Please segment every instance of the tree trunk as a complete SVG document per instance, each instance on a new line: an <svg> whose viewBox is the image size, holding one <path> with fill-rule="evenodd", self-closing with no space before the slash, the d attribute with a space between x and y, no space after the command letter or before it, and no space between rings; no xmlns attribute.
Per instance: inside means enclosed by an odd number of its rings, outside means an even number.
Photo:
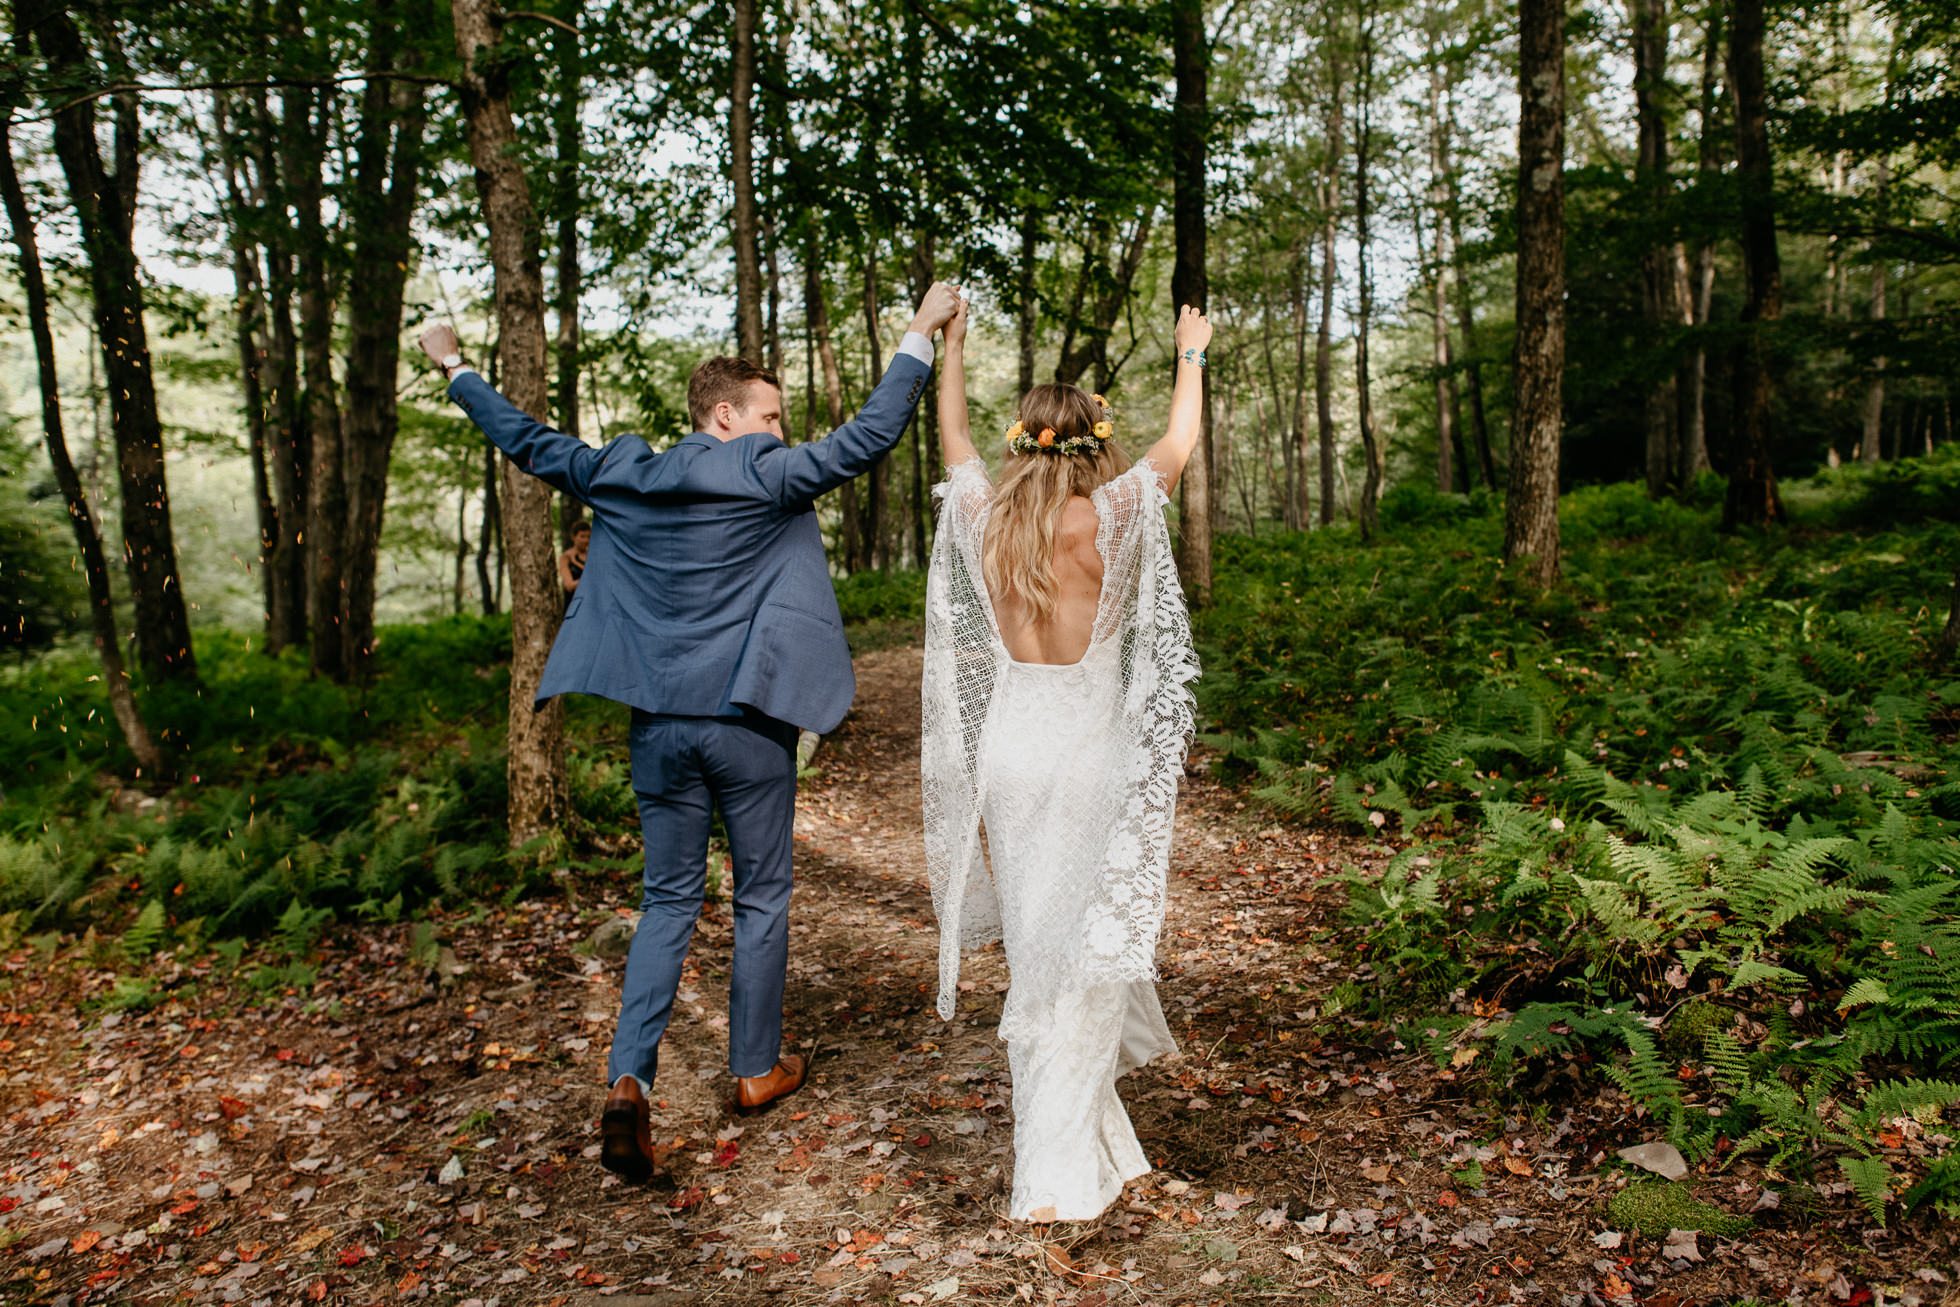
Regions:
<svg viewBox="0 0 1960 1307"><path fill-rule="evenodd" d="M780 379L784 369L784 363L780 322L781 302L781 280L776 226L773 221L765 219L760 224L766 284L766 299L767 311L765 335L765 366Z"/></svg>
<svg viewBox="0 0 1960 1307"><path fill-rule="evenodd" d="M279 534L277 511L268 473L267 405L264 393L266 309L259 250L251 235L265 206L261 187L252 187L250 196L245 176L248 172L239 146L245 134L232 121L227 92L219 91L212 96L213 132L219 152L232 257L235 333L240 365L241 398L247 430L248 455L259 534L259 570L264 599L266 636L270 644L276 626L274 611L281 600L273 561Z"/></svg>
<svg viewBox="0 0 1960 1307"><path fill-rule="evenodd" d="M1560 570L1558 504L1564 353L1564 0L1520 0L1520 118L1517 199L1518 250L1515 313L1517 332L1514 359L1514 414L1504 555L1540 587L1556 582Z"/></svg>
<svg viewBox="0 0 1960 1307"><path fill-rule="evenodd" d="M65 89L51 94L54 143L89 268L95 323L109 398L121 493L124 555L134 601L138 655L149 673L160 678L196 680L196 667L174 544L160 421L144 318L144 301L133 235L139 175L140 127L135 93L111 96L114 172L106 166L97 134L95 98L77 98ZM102 81L74 19L60 0L18 0L16 33L34 32L56 87L94 86ZM16 40L16 55L26 54L24 41Z"/></svg>
<svg viewBox="0 0 1960 1307"><path fill-rule="evenodd" d="M807 243L804 257L805 287L805 314L821 364L829 432L833 431L844 422L841 373L832 336L818 245L814 234ZM846 572L855 568L858 556L858 511L855 480L848 480L839 489L839 555Z"/></svg>
<svg viewBox="0 0 1960 1307"><path fill-rule="evenodd" d="M332 367L332 343L335 309L328 236L322 217L324 197L323 178L334 92L289 88L282 95L281 165L294 212L300 298L300 339L308 461L304 537L307 573L307 615L312 670L336 680L345 679L344 646L342 636L344 541L348 508L340 407ZM296 4L288 15L287 42L303 40Z"/></svg>
<svg viewBox="0 0 1960 1307"><path fill-rule="evenodd" d="M1862 435L1859 452L1860 463L1875 464L1880 461L1881 427L1885 401L1887 358L1880 356L1874 360L1874 374L1868 386L1863 409ZM1875 323L1885 321L1888 312L1886 266L1883 260L1875 260L1871 267L1870 318ZM1876 161L1876 184L1882 206L1890 175L1887 160L1882 157Z"/></svg>
<svg viewBox="0 0 1960 1307"><path fill-rule="evenodd" d="M1782 284L1775 221L1763 47L1765 20L1763 0L1733 0L1728 72L1735 98L1737 175L1743 210L1742 252L1748 288L1741 318L1745 334L1735 349L1733 442L1724 515L1724 528L1780 522L1784 516L1771 460L1770 443L1774 389L1767 331L1782 315Z"/></svg>
<svg viewBox="0 0 1960 1307"><path fill-rule="evenodd" d="M1481 363L1470 288L1466 246L1462 235L1460 182L1452 164L1448 147L1456 129L1455 97L1449 87L1445 91L1446 129L1442 136L1442 168L1447 181L1449 201L1449 226L1456 296L1455 303L1461 346L1460 356L1464 361L1465 388L1469 395L1471 424L1477 458L1478 471L1486 489L1494 492L1498 486L1481 377Z"/></svg>
<svg viewBox="0 0 1960 1307"><path fill-rule="evenodd" d="M1331 30L1322 50L1327 51L1328 99L1325 134L1326 154L1319 183L1319 198L1322 215L1321 248L1322 257L1319 314L1316 338L1314 374L1319 464L1320 524L1324 527L1333 523L1336 462L1335 434L1332 411L1332 353L1331 322L1337 274L1338 181L1343 121L1341 101L1342 75Z"/></svg>
<svg viewBox="0 0 1960 1307"><path fill-rule="evenodd" d="M1355 141L1357 276L1357 324L1356 345L1357 423L1363 446L1365 465L1359 515L1362 542L1371 542L1379 527L1377 508L1385 471L1385 458L1372 401L1370 370L1370 331L1372 311L1372 288L1369 261L1370 250L1369 165L1371 144L1375 6L1372 0L1364 0L1357 79L1358 111Z"/></svg>
<svg viewBox="0 0 1960 1307"><path fill-rule="evenodd" d="M1017 378L1017 400L1031 389L1034 383L1037 306L1035 287L1035 275L1040 227L1040 213L1031 205L1024 211L1020 233L1017 292L1017 335L1019 354Z"/></svg>
<svg viewBox="0 0 1960 1307"><path fill-rule="evenodd" d="M865 480L864 510L860 528L859 568L884 570L889 567L889 543L887 529L890 471L890 455L887 451L879 457ZM868 354L867 368L871 390L882 380L882 348L879 325L878 268L876 245L874 240L868 245L863 266L863 308Z"/></svg>
<svg viewBox="0 0 1960 1307"><path fill-rule="evenodd" d="M490 566L490 559L493 541L501 536L500 507L497 491L499 456L495 447L485 442L483 452L482 506L475 566L478 581L482 614L489 616L500 612L501 581L493 582Z"/></svg>
<svg viewBox="0 0 1960 1307"><path fill-rule="evenodd" d="M577 439L581 436L578 392L580 339L579 309L582 285L578 223L580 200L582 73L581 35L576 31L554 30L558 91L554 106L555 164L553 187L556 222L555 327L556 410L559 430ZM565 496L561 500L559 548L571 548L573 527L584 517L581 504ZM564 18L575 29L582 25L582 0L564 0Z"/></svg>
<svg viewBox="0 0 1960 1307"><path fill-rule="evenodd" d="M1306 398L1308 372L1307 339L1308 282L1311 250L1310 240L1303 231L1296 246L1290 284L1295 345L1292 421L1288 444L1292 454L1289 467L1287 525L1291 530L1305 530L1311 520L1311 505L1307 472L1309 429Z"/></svg>
<svg viewBox="0 0 1960 1307"><path fill-rule="evenodd" d="M910 507L913 565L923 570L930 558L929 541L931 514L928 492L941 478L941 461L936 402L918 404L911 428L912 469L911 474L912 503ZM913 300L919 303L934 282L936 268L934 235L928 231L920 234L914 248L912 262Z"/></svg>
<svg viewBox="0 0 1960 1307"><path fill-rule="evenodd" d="M466 568L469 556L469 547L466 518L469 493L467 487L459 492L457 523L457 536L452 601L452 615L460 616L463 610L463 597L465 586Z"/></svg>
<svg viewBox="0 0 1960 1307"><path fill-rule="evenodd" d="M365 82L350 215L354 230L353 267L361 271L350 280L344 447L347 504L341 619L342 675L363 682L372 678L378 563L389 463L399 424L397 401L404 292L414 248L411 226L419 189L426 118L425 92L418 82L376 77ZM394 0L375 0L370 40L370 60L390 70L400 49L404 67L415 63L409 29L420 13L396 13Z"/></svg>
<svg viewBox="0 0 1960 1307"><path fill-rule="evenodd" d="M1208 292L1206 260L1207 217L1208 79L1210 60L1202 0L1172 0L1170 15L1174 56L1175 98L1172 128L1174 249L1171 291L1173 318L1186 303L1205 312ZM1210 374L1205 369L1203 378L1201 433L1179 485L1180 518L1179 567L1182 579L1200 606L1209 604L1212 590L1212 427Z"/></svg>
<svg viewBox="0 0 1960 1307"><path fill-rule="evenodd" d="M1699 139L1697 169L1701 185L1709 186L1719 178L1723 157L1716 105L1721 79L1723 0L1709 0L1704 12L1704 44L1698 115ZM1698 341L1684 364L1678 481L1684 491L1692 488L1699 475L1710 470L1706 430L1706 347ZM1683 313L1692 326L1705 327L1709 321L1715 270L1713 241L1703 239L1695 253L1691 308Z"/></svg>
<svg viewBox="0 0 1960 1307"><path fill-rule="evenodd" d="M1279 507L1282 529L1292 529L1295 471L1292 432L1294 426L1283 401L1275 348L1276 317L1270 293L1273 281L1262 254L1258 284L1260 296L1260 340L1265 372L1263 392L1254 384L1254 403L1261 458L1268 472L1268 498ZM1298 279L1302 256L1297 244L1288 265L1288 300L1297 299ZM1276 482L1271 455L1272 439L1277 427L1284 468L1283 485ZM1269 425L1262 395L1270 395L1273 405L1273 425ZM1247 494L1247 482L1241 477L1239 488L1242 502ZM1299 379L1296 374L1296 399Z"/></svg>
<svg viewBox="0 0 1960 1307"><path fill-rule="evenodd" d="M271 601L266 650L272 655L307 641L307 548L305 538L310 442L308 421L299 383L300 351L293 320L294 237L277 150L278 133L264 89L257 89L249 101L265 263L269 328L263 375L271 379L267 449L276 534L267 571Z"/></svg>
<svg viewBox="0 0 1960 1307"><path fill-rule="evenodd" d="M1666 0L1632 0L1637 146L1636 181L1651 222L1661 223L1670 193L1666 102L1671 92L1667 84L1668 24ZM1678 410L1672 367L1650 385L1643 405L1646 489L1651 498L1664 496L1675 464ZM1657 241L1642 252L1643 305L1650 333L1656 341L1662 340L1677 320L1674 261L1671 241Z"/></svg>
<svg viewBox="0 0 1960 1307"><path fill-rule="evenodd" d="M45 282L33 220L27 206L12 154L10 120L4 124L6 149L0 159L0 191L19 256L19 271L36 358L44 438L55 477L64 498L87 580L91 626L113 715L137 763L137 775L160 776L164 769L163 757L136 705L116 628L112 592L101 537L78 474L68 452L60 407L58 374ZM26 43L23 35L16 35L16 49Z"/></svg>
<svg viewBox="0 0 1960 1307"><path fill-rule="evenodd" d="M1431 285L1432 351L1437 431L1437 472L1439 493L1453 494L1454 448L1461 441L1455 430L1456 401L1453 391L1446 270L1450 265L1446 250L1448 240L1445 216L1448 207L1445 147L1445 119L1442 108L1443 77L1440 52L1432 47L1429 92L1431 164L1430 202L1434 218Z"/></svg>
<svg viewBox="0 0 1960 1307"><path fill-rule="evenodd" d="M758 239L758 221L753 177L751 92L754 78L756 0L733 0L733 82L729 114L731 161L734 200L733 227L737 305L738 354L758 367L764 363L766 345L762 317L762 281Z"/></svg>
<svg viewBox="0 0 1960 1307"><path fill-rule="evenodd" d="M509 100L508 65L499 46L502 20L486 0L451 0L458 55L463 70L459 87L468 128L471 157L484 207L495 279L501 392L517 407L541 421L548 415L543 285L535 213L516 138ZM558 828L568 814L561 700L534 707L535 694L562 613L549 511L549 488L504 460L503 532L512 568L512 673L509 714L509 831L513 847Z"/></svg>

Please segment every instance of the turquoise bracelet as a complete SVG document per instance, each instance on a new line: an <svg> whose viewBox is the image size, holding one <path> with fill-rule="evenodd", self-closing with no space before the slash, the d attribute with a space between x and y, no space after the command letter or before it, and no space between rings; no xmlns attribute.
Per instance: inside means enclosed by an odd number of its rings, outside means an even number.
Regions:
<svg viewBox="0 0 1960 1307"><path fill-rule="evenodd" d="M1206 357L1203 351L1192 348L1187 348L1179 355L1179 361L1186 362L1194 362L1201 367L1206 367Z"/></svg>

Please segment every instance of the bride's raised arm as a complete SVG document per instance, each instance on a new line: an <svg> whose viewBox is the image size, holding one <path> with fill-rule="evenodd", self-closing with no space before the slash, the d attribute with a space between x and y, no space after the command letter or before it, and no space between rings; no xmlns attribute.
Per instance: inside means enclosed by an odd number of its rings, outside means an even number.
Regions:
<svg viewBox="0 0 1960 1307"><path fill-rule="evenodd" d="M957 311L944 328L945 359L939 375L938 404L938 425L944 465L948 470L978 456L971 438L966 393L964 347L971 305L962 299Z"/></svg>
<svg viewBox="0 0 1960 1307"><path fill-rule="evenodd" d="M1174 489L1202 431L1202 409L1204 350L1211 337L1211 328L1203 313L1187 304L1181 308L1174 335L1176 351L1175 379L1167 432L1146 455L1161 478L1167 495Z"/></svg>

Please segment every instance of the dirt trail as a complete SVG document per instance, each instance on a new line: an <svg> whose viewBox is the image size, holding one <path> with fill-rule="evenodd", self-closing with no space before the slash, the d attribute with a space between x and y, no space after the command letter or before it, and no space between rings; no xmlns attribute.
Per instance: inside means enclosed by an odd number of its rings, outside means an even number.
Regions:
<svg viewBox="0 0 1960 1307"><path fill-rule="evenodd" d="M1515 1104L1509 1116L1459 1101L1451 1072L1329 1009L1335 985L1368 983L1318 944L1344 899L1338 874L1386 855L1355 838L1269 825L1225 788L1187 777L1175 846L1161 990L1183 1053L1124 1082L1140 1138L1159 1170L1098 1222L1034 1232L1003 1219L1012 1145L1004 1051L992 1034L1006 980L996 950L968 962L959 1020L942 1024L932 1011L937 946L918 833L918 649L861 656L856 711L825 746L799 800L788 1027L795 1044L821 1044L810 1087L769 1115L740 1121L724 1110L728 917L712 904L698 932L656 1085L656 1133L678 1144L671 1179L645 1188L622 1185L591 1160L618 964L587 952L587 939L632 896L627 877L563 876L563 892L441 921L454 966L411 963L409 926L350 930L329 945L313 990L263 997L206 964L162 977L176 998L140 1014L99 1010L116 972L22 950L6 960L0 1098L0 1299L8 1302L590 1304L930 1302L1505 1302L1686 1304L1754 1297L1855 1303L1869 1275L1935 1303L1960 1269L1906 1232L1860 1247L1827 1228L1773 1230L1757 1242L1701 1239L1693 1261L1651 1239L1601 1237L1612 1149L1646 1137L1621 1103ZM1736 1208L1757 1185L1744 1167L1697 1187Z"/></svg>

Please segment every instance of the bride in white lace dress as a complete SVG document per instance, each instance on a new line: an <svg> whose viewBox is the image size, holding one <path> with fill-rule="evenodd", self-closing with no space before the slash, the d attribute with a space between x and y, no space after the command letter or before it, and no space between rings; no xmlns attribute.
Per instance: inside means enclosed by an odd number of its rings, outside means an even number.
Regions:
<svg viewBox="0 0 1960 1307"><path fill-rule="evenodd" d="M939 394L940 431L949 476L934 492L944 500L928 581L922 760L927 855L941 932L939 1013L952 1017L961 949L1002 940L1012 978L998 1033L1008 1045L1016 1126L1011 1217L1035 1221L1092 1219L1150 1167L1115 1088L1118 1077L1175 1048L1153 984L1177 787L1194 720L1188 683L1199 673L1162 510L1199 435L1206 319L1187 306L1175 327L1178 356L1168 432L1134 468L1112 437L1106 403L1070 385L1037 386L1023 398L996 488L971 441L965 397L965 308L948 327Z"/></svg>

